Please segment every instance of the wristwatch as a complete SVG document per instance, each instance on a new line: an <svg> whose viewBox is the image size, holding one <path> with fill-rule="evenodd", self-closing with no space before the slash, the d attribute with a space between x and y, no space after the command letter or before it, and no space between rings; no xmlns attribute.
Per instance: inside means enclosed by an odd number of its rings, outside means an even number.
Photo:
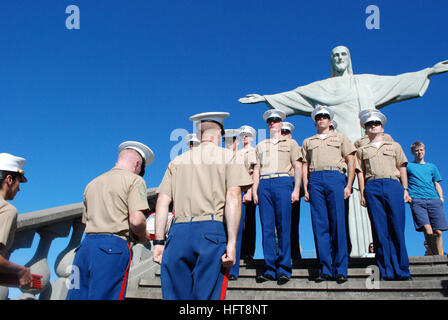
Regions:
<svg viewBox="0 0 448 320"><path fill-rule="evenodd" d="M153 240L153 245L165 245L165 240Z"/></svg>

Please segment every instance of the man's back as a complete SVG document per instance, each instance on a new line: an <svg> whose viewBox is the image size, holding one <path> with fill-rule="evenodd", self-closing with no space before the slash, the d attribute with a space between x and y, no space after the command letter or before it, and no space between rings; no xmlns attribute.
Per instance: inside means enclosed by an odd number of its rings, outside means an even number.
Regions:
<svg viewBox="0 0 448 320"><path fill-rule="evenodd" d="M129 214L138 210L144 210L148 209L146 192L146 186L144 180L139 176L119 167L114 168L96 178L87 185L84 195L85 212L84 210L83 220L86 224L86 233L111 233L129 236Z"/></svg>
<svg viewBox="0 0 448 320"><path fill-rule="evenodd" d="M166 194L172 198L175 206L176 218L199 216L214 214L219 217L223 217L227 190L232 187L241 185L240 181L247 177L247 185L251 185L251 180L242 163L235 163L235 154L231 151L217 146L209 142L203 142L201 145L175 158L169 165L159 189L159 193Z"/></svg>

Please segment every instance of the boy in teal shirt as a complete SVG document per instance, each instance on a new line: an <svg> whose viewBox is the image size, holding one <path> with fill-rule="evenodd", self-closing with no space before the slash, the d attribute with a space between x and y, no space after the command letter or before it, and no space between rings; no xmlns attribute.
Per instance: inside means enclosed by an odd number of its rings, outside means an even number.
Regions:
<svg viewBox="0 0 448 320"><path fill-rule="evenodd" d="M408 163L407 168L408 178L409 194L412 199L410 205L413 216L416 231L423 231L432 255L443 255L443 247L442 232L448 229L448 225L445 214L443 210L443 191L439 183L442 179L436 165L424 161L425 153L425 145L421 142L416 142L411 145L411 151L414 156L414 162Z"/></svg>

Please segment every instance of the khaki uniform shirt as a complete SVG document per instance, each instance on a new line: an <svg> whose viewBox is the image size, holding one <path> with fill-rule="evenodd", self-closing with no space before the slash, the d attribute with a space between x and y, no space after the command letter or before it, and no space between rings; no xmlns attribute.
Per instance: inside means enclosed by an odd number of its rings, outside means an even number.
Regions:
<svg viewBox="0 0 448 320"><path fill-rule="evenodd" d="M243 148L237 151L236 158L238 162L243 162L246 168L246 169L250 175L253 173L254 167L256 165L257 161L255 148L251 147L247 149Z"/></svg>
<svg viewBox="0 0 448 320"><path fill-rule="evenodd" d="M370 141L368 135L366 135L356 140L354 144L355 148L357 149L370 143ZM355 168L356 172L362 172L360 161L358 157L355 157ZM382 133L384 141L388 141L390 142L394 141L392 137L388 134L386 133Z"/></svg>
<svg viewBox="0 0 448 320"><path fill-rule="evenodd" d="M303 157L302 161L308 163L309 172L327 170L338 170L345 173L347 166L345 161L345 157L355 152L356 150L350 140L343 133L337 132L331 132L323 139L317 134L304 140L302 147L302 151Z"/></svg>
<svg viewBox="0 0 448 320"><path fill-rule="evenodd" d="M176 218L185 218L206 216L213 214L220 218L224 218L224 210L226 199L227 189L234 187L245 187L249 188L253 183L243 163L236 162L236 153L230 150L219 147L210 142L203 142L197 147L180 155L170 162L157 192L164 194L170 197L174 204L174 210Z"/></svg>
<svg viewBox="0 0 448 320"><path fill-rule="evenodd" d="M367 180L375 176L377 178L387 178L394 177L398 179L400 178L400 172L398 168L404 164L408 163L407 159L401 147L397 142L383 141L382 145L378 148L371 143L362 147L357 150L357 156L361 165L361 170L365 175L365 179Z"/></svg>
<svg viewBox="0 0 448 320"><path fill-rule="evenodd" d="M140 176L122 168L114 167L114 168L96 178L87 185L84 194L84 204L83 221L86 225L85 233L102 233L119 235L124 238L130 236L129 214L138 211L144 211L149 209L147 198L145 181Z"/></svg>
<svg viewBox="0 0 448 320"><path fill-rule="evenodd" d="M10 251L12 247L14 240L15 233L17 226L17 221L18 213L17 209L6 201L0 195L0 244L6 247L6 251ZM5 251L4 254L9 255ZM4 258L8 258L7 256Z"/></svg>
<svg viewBox="0 0 448 320"><path fill-rule="evenodd" d="M302 154L300 147L294 139L285 138L275 139L269 138L259 143L256 148L257 164L260 165L260 175L264 175L276 173L288 173L292 176L291 172L294 172L294 162L301 160Z"/></svg>

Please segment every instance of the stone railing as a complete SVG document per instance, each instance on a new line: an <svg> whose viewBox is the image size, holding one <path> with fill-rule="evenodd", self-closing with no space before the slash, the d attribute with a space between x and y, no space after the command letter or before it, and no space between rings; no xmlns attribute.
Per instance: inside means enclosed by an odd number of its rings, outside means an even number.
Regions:
<svg viewBox="0 0 448 320"><path fill-rule="evenodd" d="M72 204L23 214L19 214L18 218L13 250L31 247L36 234L40 236L39 242L33 257L24 265L31 268L31 273L42 275L42 289L22 290L23 294L16 299L37 299L37 294L41 300L58 300L65 299L69 286L74 255L74 250L80 243L82 239L84 230L84 226L81 222L82 209L83 207L82 203ZM50 267L48 261L48 253L55 238L67 238L67 245L58 255L55 262L54 270L58 278L54 281L50 283ZM147 193L150 211L154 211L156 199L156 188L147 189ZM147 250L145 246L140 245L135 247L139 251L134 253L133 257L140 259L146 255L143 251ZM4 287L0 287L0 300L4 300L8 298L8 288Z"/></svg>

